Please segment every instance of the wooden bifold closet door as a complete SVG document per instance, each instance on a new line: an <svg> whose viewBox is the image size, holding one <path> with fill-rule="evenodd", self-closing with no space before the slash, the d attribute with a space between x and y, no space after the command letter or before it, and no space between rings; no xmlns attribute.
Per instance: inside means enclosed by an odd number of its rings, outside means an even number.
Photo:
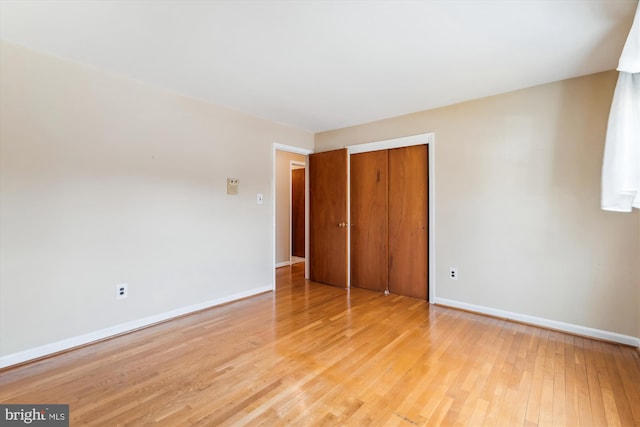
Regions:
<svg viewBox="0 0 640 427"><path fill-rule="evenodd" d="M388 246L387 242L388 230L387 208L388 204L388 149L351 155L350 169L351 219L351 285L377 291L386 291L388 282Z"/></svg>
<svg viewBox="0 0 640 427"><path fill-rule="evenodd" d="M426 144L393 149L389 153L389 289L391 293L409 296L422 299L427 299L428 291L428 153Z"/></svg>
<svg viewBox="0 0 640 427"><path fill-rule="evenodd" d="M332 151L318 153L309 155L308 160L309 192L309 271L311 280L342 287L348 287L348 241L347 206L348 184L347 177L348 155L346 148Z"/></svg>
<svg viewBox="0 0 640 427"><path fill-rule="evenodd" d="M351 155L351 284L358 287L379 291L387 289L391 293L423 299L427 299L428 291L428 154L426 145L413 146L355 154Z"/></svg>

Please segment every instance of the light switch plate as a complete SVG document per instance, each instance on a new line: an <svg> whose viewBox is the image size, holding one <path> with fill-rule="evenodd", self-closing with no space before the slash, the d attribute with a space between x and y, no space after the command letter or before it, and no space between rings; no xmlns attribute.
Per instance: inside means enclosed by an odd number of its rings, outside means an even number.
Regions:
<svg viewBox="0 0 640 427"><path fill-rule="evenodd" d="M262 205L263 203L263 195L262 193L258 193L257 196L257 203L258 205Z"/></svg>

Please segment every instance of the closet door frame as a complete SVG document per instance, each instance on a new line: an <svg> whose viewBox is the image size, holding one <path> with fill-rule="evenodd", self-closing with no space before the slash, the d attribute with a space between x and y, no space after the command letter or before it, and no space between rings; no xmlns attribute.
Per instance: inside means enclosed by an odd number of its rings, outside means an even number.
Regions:
<svg viewBox="0 0 640 427"><path fill-rule="evenodd" d="M351 154L419 145L427 145L428 155L428 247L428 301L433 304L436 298L435 265L435 158L435 134L432 132L422 134L361 144L346 146L349 159ZM348 239L348 252L347 256L349 261L351 256L350 252L351 248L350 232L349 228ZM348 186L347 205L347 212L350 216L350 189ZM349 286L351 286L350 279L350 261L348 267ZM351 217L347 220L351 223Z"/></svg>

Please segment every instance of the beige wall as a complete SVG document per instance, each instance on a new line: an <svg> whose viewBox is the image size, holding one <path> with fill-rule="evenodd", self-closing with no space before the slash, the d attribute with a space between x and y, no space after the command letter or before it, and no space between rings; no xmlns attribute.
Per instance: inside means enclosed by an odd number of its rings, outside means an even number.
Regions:
<svg viewBox="0 0 640 427"><path fill-rule="evenodd" d="M5 43L0 48L0 198L0 356L6 355L162 313L273 285L272 143L276 142L312 150L314 137L309 133L258 119ZM226 196L226 177L240 178L239 196ZM116 283L129 283L129 298L116 301ZM256 205L256 193L264 193L264 205Z"/></svg>
<svg viewBox="0 0 640 427"><path fill-rule="evenodd" d="M318 134L314 137L316 151L428 132L435 132L436 220L435 232L436 262L436 296L443 299L638 337L640 333L638 300L640 296L640 247L638 213L626 214L600 211L599 207L601 162L608 113L616 80L616 72L606 72L447 107ZM446 275L449 267L459 268L459 281L450 281Z"/></svg>
<svg viewBox="0 0 640 427"><path fill-rule="evenodd" d="M291 252L290 245L291 241L290 230L290 162L295 161L304 163L307 158L303 155L277 150L276 153L276 265L285 262L289 262Z"/></svg>

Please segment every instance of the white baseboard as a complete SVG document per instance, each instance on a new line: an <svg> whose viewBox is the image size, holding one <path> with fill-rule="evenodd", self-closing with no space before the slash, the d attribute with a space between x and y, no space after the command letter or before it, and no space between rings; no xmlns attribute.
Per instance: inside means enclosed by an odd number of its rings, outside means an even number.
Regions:
<svg viewBox="0 0 640 427"><path fill-rule="evenodd" d="M516 313L456 301L442 298L436 297L434 303L439 305L451 307L511 320L579 335L628 345L636 347L640 347L640 338L630 336L572 324Z"/></svg>
<svg viewBox="0 0 640 427"><path fill-rule="evenodd" d="M277 263L275 264L275 268L278 268L291 265L290 261L285 261L283 262Z"/></svg>
<svg viewBox="0 0 640 427"><path fill-rule="evenodd" d="M2 368L21 363L62 351L67 350L121 334L187 314L233 301L273 290L273 286L270 284L216 299L180 308L163 313L132 321L99 330L78 336L69 338L30 349L10 354L0 357L0 368Z"/></svg>

